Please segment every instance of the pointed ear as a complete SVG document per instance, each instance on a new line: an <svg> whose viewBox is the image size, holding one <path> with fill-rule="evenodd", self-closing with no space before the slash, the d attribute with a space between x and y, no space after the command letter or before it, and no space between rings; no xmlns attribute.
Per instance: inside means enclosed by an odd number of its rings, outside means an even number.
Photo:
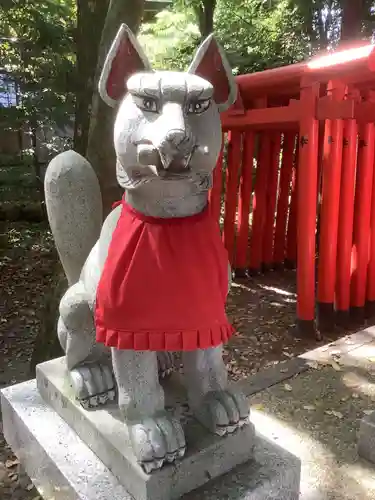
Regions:
<svg viewBox="0 0 375 500"><path fill-rule="evenodd" d="M231 68L223 50L212 34L204 40L198 49L188 70L188 73L193 73L209 81L214 86L214 99L221 113L226 110L236 101L237 91L237 86Z"/></svg>
<svg viewBox="0 0 375 500"><path fill-rule="evenodd" d="M151 71L151 67L147 58L130 29L124 24L122 24L113 42L106 59L103 67L98 86L100 96L109 106L114 107L117 103L124 95L126 91L126 82L133 74L142 71Z"/></svg>

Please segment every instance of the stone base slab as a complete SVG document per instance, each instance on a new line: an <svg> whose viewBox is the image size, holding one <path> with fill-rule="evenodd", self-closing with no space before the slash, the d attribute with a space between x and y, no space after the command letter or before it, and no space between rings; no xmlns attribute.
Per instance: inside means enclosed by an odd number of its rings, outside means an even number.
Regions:
<svg viewBox="0 0 375 500"><path fill-rule="evenodd" d="M46 500L132 500L133 498L110 471L68 425L41 397L33 380L1 390L1 396L3 423L5 437L18 457L42 496ZM184 500L277 500L297 500L299 496L300 472L301 465L298 459L260 435L256 439L253 459L215 480L208 483L203 487L184 496ZM215 456L211 455L211 460L215 461Z"/></svg>
<svg viewBox="0 0 375 500"><path fill-rule="evenodd" d="M184 392L178 382L178 378L170 380L165 388L167 406L171 406L179 417L184 428L187 444L187 453L181 461L166 465L149 475L145 474L139 465L132 451L127 430L122 420L117 404L113 403L100 409L86 410L75 400L66 370L64 357L38 365L36 378L38 390L45 402L52 407L109 469L136 500L164 500L175 499L203 485L208 481L221 475L252 458L255 439L255 433L253 424L246 425L233 434L222 438L207 432L189 413L184 400Z"/></svg>

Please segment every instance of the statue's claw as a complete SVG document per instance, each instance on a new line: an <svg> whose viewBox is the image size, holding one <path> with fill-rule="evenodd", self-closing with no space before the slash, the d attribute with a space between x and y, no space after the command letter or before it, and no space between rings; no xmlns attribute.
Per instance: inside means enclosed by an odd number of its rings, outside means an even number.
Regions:
<svg viewBox="0 0 375 500"><path fill-rule="evenodd" d="M202 403L193 410L196 417L207 429L216 434L222 436L235 432L239 428L249 423L249 405L246 398L243 394L229 390L221 391L214 391L207 393Z"/></svg>
<svg viewBox="0 0 375 500"><path fill-rule="evenodd" d="M115 399L116 395L115 383L113 374L109 366L101 364L91 364L78 367L70 371L70 375L74 391L77 399L84 409L92 409L102 406Z"/></svg>
<svg viewBox="0 0 375 500"><path fill-rule="evenodd" d="M164 463L171 463L184 456L186 449L186 444L184 434L180 422L166 412L163 412L152 418L143 419L143 420L129 425L129 432L134 453L143 470L148 474L162 467Z"/></svg>
<svg viewBox="0 0 375 500"><path fill-rule="evenodd" d="M158 365L159 380L167 378L171 375L175 368L174 363L174 358L173 353L166 351L160 351L157 353Z"/></svg>

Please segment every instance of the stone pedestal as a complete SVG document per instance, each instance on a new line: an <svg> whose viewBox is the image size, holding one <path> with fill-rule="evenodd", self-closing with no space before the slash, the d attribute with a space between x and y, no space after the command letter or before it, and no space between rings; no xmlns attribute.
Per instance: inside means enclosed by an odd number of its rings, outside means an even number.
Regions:
<svg viewBox="0 0 375 500"><path fill-rule="evenodd" d="M360 426L358 444L358 454L363 458L375 464L375 411L370 414L364 416L361 422Z"/></svg>
<svg viewBox="0 0 375 500"><path fill-rule="evenodd" d="M224 438L210 434L186 412L184 401L184 393L177 380L170 380L165 390L166 402L178 413L184 428L187 445L187 452L184 458L172 465L167 465L149 475L145 474L133 454L126 427L122 420L117 404L107 405L102 409L88 411L84 409L75 401L66 371L64 357L37 366L37 387L44 401L58 413L62 418L112 472L136 500L162 500L179 498L184 494L229 471L252 458L253 454L255 432L253 424L245 426L235 433Z"/></svg>
<svg viewBox="0 0 375 500"><path fill-rule="evenodd" d="M4 435L44 499L55 500L132 500L172 500L183 497L187 500L210 499L260 500L264 499L297 500L299 495L300 465L299 460L259 435L256 438L252 424L225 438L210 435L189 415L178 383L173 382L168 391L174 405L182 420L189 449L183 460L149 475L143 473L131 451L125 427L121 421L116 406L88 412L75 403L68 380L64 375L65 368L62 358L39 366L35 380L4 389L1 393Z"/></svg>

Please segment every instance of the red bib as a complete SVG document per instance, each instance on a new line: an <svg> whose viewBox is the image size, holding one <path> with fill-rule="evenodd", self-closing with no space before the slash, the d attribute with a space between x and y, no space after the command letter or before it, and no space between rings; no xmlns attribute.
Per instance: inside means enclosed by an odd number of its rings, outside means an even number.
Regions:
<svg viewBox="0 0 375 500"><path fill-rule="evenodd" d="M228 287L228 255L222 243L218 224L211 216L207 207L203 212L190 217L164 219L145 216L123 202L122 211L112 238L97 291L95 316L97 341L118 349L137 350L185 350L214 347L228 340L234 331L226 316L225 304Z"/></svg>

